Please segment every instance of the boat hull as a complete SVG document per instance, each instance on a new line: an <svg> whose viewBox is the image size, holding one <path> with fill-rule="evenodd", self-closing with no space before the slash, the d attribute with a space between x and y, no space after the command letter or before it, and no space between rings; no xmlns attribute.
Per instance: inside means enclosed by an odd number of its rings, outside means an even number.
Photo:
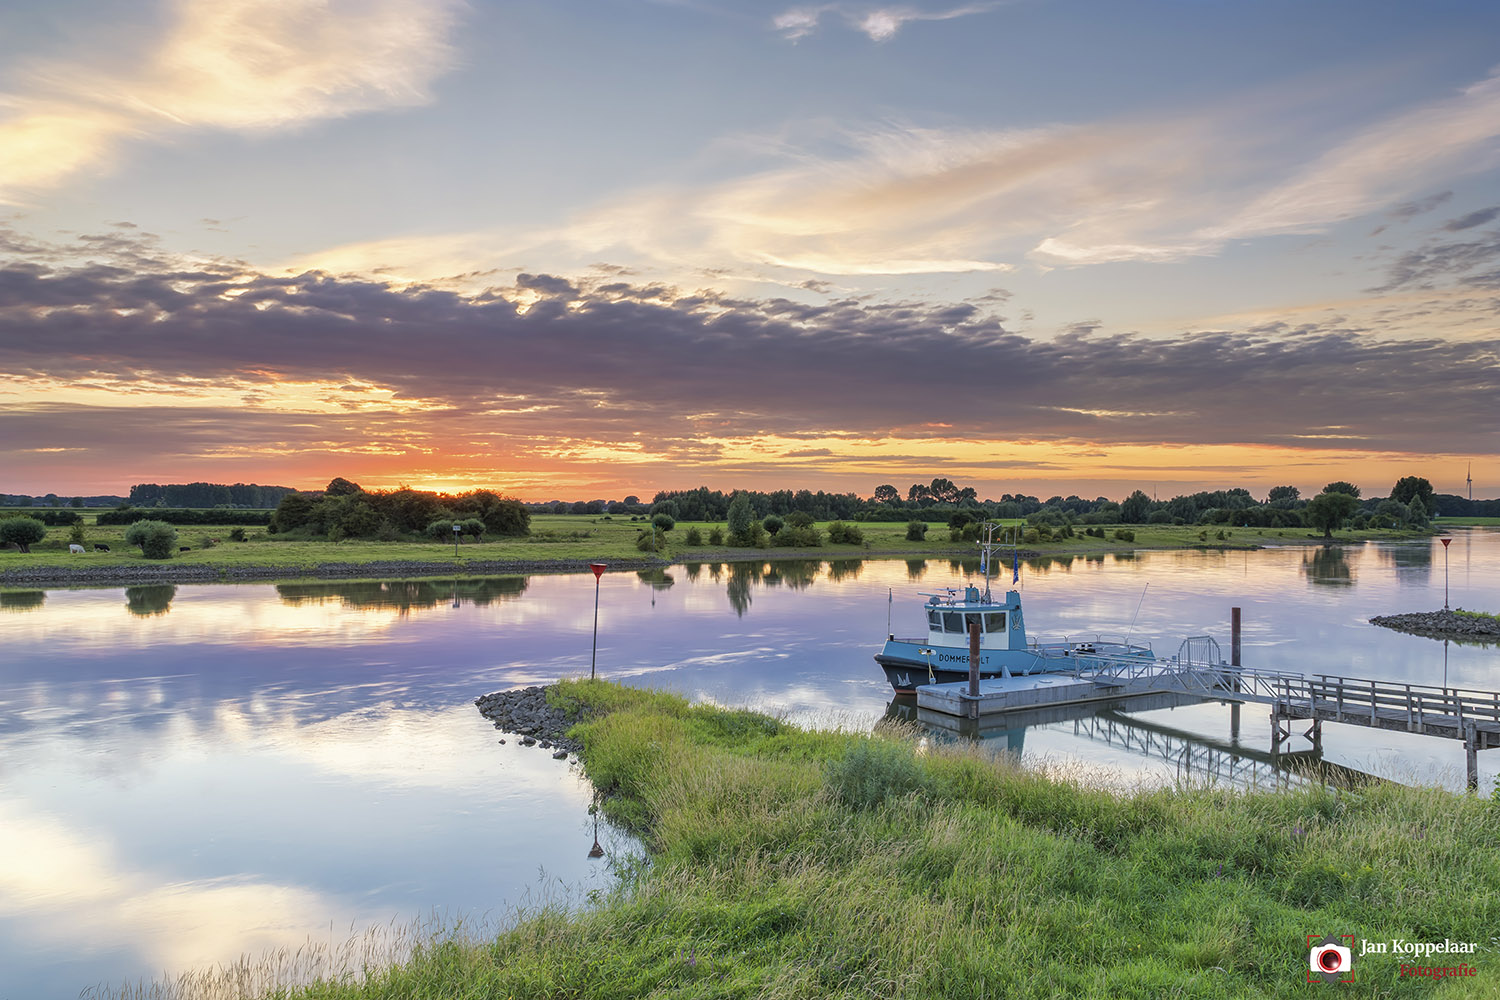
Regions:
<svg viewBox="0 0 1500 1000"><path fill-rule="evenodd" d="M1022 650L981 649L979 653L979 678L984 679L1040 673L1098 670L1125 657L1152 657L1150 647L1124 644L1104 643L1073 644L1058 643L1034 645ZM917 687L931 683L967 682L969 675L969 656L966 648L929 646L917 641L892 638L875 657L896 694L914 694Z"/></svg>

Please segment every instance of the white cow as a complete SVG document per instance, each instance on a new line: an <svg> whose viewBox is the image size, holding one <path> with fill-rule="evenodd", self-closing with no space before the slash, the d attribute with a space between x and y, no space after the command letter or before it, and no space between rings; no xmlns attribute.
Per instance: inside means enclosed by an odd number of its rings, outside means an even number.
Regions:
<svg viewBox="0 0 1500 1000"><path fill-rule="evenodd" d="M85 550L84 546L77 544L69 544L69 550L71 554L84 554Z"/></svg>

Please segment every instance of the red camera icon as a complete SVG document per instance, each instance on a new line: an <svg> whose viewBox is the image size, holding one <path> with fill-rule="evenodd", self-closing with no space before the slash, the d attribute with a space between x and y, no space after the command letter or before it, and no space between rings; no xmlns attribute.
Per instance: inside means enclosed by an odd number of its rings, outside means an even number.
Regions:
<svg viewBox="0 0 1500 1000"><path fill-rule="evenodd" d="M1332 982L1348 981L1352 969L1351 936L1324 936L1308 935L1307 940L1309 947L1309 982L1317 981Z"/></svg>

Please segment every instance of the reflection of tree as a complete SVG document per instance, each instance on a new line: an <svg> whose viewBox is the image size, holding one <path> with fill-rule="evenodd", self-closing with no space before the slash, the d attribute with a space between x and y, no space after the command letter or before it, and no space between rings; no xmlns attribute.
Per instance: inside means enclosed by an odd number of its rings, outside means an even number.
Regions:
<svg viewBox="0 0 1500 1000"><path fill-rule="evenodd" d="M142 617L148 617L166 614L177 591L177 586L168 584L133 586L125 589L126 607L131 614Z"/></svg>
<svg viewBox="0 0 1500 1000"><path fill-rule="evenodd" d="M1393 566L1398 579L1424 583L1430 578L1433 562L1434 543L1425 541L1419 544L1384 545L1376 547L1375 551L1380 559Z"/></svg>
<svg viewBox="0 0 1500 1000"><path fill-rule="evenodd" d="M703 568L703 563L692 562L694 563L684 563L683 567L690 581L698 581Z"/></svg>
<svg viewBox="0 0 1500 1000"><path fill-rule="evenodd" d="M1322 546L1304 554L1303 570L1309 582L1315 585L1332 586L1350 586L1353 581L1353 574L1343 549L1335 546Z"/></svg>
<svg viewBox="0 0 1500 1000"><path fill-rule="evenodd" d="M766 587L783 585L792 590L805 590L813 583L822 564L817 560L786 560L767 564L761 575L761 581Z"/></svg>
<svg viewBox="0 0 1500 1000"><path fill-rule="evenodd" d="M46 591L36 590L12 591L0 592L0 610L21 612L38 608L44 604L46 599Z"/></svg>
<svg viewBox="0 0 1500 1000"><path fill-rule="evenodd" d="M659 568L651 568L637 571L638 578L644 583L656 590L663 590L671 588L675 582L674 578L663 569Z"/></svg>
<svg viewBox="0 0 1500 1000"><path fill-rule="evenodd" d="M838 560L830 560L827 565L827 572L829 581L841 581L845 579L857 579L863 568L863 560L857 559L840 559Z"/></svg>
<svg viewBox="0 0 1500 1000"><path fill-rule="evenodd" d="M927 568L927 563L925 559L907 559L906 562L908 581L919 581L925 576Z"/></svg>
<svg viewBox="0 0 1500 1000"><path fill-rule="evenodd" d="M297 605L337 600L352 608L393 608L402 611L434 608L441 604L450 605L456 600L482 606L519 597L527 590L529 578L523 576L485 577L453 581L418 580L392 580L322 583L276 584L277 592L284 603Z"/></svg>
<svg viewBox="0 0 1500 1000"><path fill-rule="evenodd" d="M751 590L753 582L759 575L760 565L751 563L734 563L729 566L727 586L727 594L731 606L739 617L743 617L752 602Z"/></svg>

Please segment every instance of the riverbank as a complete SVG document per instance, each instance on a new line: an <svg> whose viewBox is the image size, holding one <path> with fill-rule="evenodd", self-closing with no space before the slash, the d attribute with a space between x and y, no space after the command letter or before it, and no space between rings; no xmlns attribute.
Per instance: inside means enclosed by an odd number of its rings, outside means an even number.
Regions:
<svg viewBox="0 0 1500 1000"><path fill-rule="evenodd" d="M40 545L32 553L0 552L0 588L113 586L176 583L279 581L303 579L381 579L587 572L590 561L605 561L612 570L640 570L695 563L774 562L793 560L924 559L977 559L975 543L948 541L946 526L930 525L927 540L907 540L905 524L861 523L862 544L827 544L816 547L733 548L682 544L690 528L706 535L710 526L679 523L662 553L641 552L634 544L642 523L571 518L579 526L564 531L568 517L552 516L526 538L493 540L459 546L456 554L444 544L409 542L286 540L253 532L245 543L218 540L228 534L221 528L190 528L181 533L189 548L167 560L147 560L123 544L123 528L89 528L85 543L109 545L109 550L77 554ZM1324 540L1299 530L1150 525L1123 529L1127 537L1080 535L1021 545L1015 556L1023 560L1051 557L1093 557L1147 550L1184 549L1251 550L1272 545L1320 546ZM1389 531L1343 532L1334 544L1427 537Z"/></svg>
<svg viewBox="0 0 1500 1000"><path fill-rule="evenodd" d="M1500 997L1500 963L1491 934L1500 916L1500 850L1489 800L1396 785L1241 795L1194 786L1117 795L1057 769L1030 770L970 745L921 747L901 731L864 735L801 730L760 714L689 704L679 697L591 681L561 682L546 693L551 704L577 718L586 774L605 795L605 812L649 844L649 864L619 858L620 885L583 912L543 907L489 941L436 940L362 983L319 984L291 995L336 999L393 996L794 997L1064 996L1090 998L1272 998L1299 994L1308 988L1308 935L1351 934L1356 944L1352 978L1358 995L1401 997ZM1361 954L1360 942L1452 942L1462 949L1414 961L1409 954ZM1459 979L1401 976L1402 964L1474 968L1478 975Z"/></svg>

